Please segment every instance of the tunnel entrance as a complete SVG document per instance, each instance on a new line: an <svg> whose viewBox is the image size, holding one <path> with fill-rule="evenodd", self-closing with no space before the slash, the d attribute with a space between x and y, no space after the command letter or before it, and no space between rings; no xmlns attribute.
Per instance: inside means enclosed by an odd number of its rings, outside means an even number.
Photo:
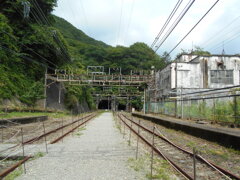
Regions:
<svg viewBox="0 0 240 180"><path fill-rule="evenodd" d="M126 105L120 104L119 103L118 108L119 111L124 110L125 112L126 108Z"/></svg>
<svg viewBox="0 0 240 180"><path fill-rule="evenodd" d="M105 100L101 100L99 104L98 105L98 109L111 109L111 101Z"/></svg>

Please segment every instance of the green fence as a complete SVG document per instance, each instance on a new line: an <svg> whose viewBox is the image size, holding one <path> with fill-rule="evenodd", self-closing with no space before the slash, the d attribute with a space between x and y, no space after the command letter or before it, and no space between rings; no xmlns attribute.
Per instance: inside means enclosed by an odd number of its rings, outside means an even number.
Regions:
<svg viewBox="0 0 240 180"><path fill-rule="evenodd" d="M224 122L229 123L240 124L240 98L237 94L232 96L207 98L189 99L185 98L181 100L171 100L167 101L157 102L146 103L146 112L151 113L162 114L176 117L186 119L192 119L209 121L216 122Z"/></svg>

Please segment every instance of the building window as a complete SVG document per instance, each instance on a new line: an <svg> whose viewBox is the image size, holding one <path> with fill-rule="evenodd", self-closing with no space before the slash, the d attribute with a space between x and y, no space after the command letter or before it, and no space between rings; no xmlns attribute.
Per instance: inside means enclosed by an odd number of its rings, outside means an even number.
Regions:
<svg viewBox="0 0 240 180"><path fill-rule="evenodd" d="M233 84L233 70L212 70L210 71L211 73L211 83L215 83L228 84Z"/></svg>

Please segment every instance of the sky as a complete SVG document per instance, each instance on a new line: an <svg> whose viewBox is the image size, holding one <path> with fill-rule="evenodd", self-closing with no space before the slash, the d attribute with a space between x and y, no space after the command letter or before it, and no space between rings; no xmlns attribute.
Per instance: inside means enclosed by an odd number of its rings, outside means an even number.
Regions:
<svg viewBox="0 0 240 180"><path fill-rule="evenodd" d="M58 16L62 17L94 39L102 41L112 46L120 45L125 46L129 46L136 42L144 42L150 46L161 29L178 0L58 0L58 7L56 7L53 13ZM240 0L220 0L210 12L183 42L171 53L171 57L175 57L182 49L186 50L190 50L195 46L199 46L205 50L209 51L214 54L221 54L224 48L225 54L235 54L240 53L240 48L239 44L240 40L240 13L239 9L240 5ZM216 0L195 0L195 2L171 34L158 50L157 53L161 55L164 52L168 52L178 43L209 9L214 4ZM183 0L179 8L163 35L169 28L190 0Z"/></svg>

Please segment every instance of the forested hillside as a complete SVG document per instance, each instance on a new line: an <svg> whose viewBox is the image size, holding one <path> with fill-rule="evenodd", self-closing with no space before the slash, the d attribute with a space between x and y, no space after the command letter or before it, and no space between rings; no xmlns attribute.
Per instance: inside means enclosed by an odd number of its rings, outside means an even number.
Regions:
<svg viewBox="0 0 240 180"><path fill-rule="evenodd" d="M123 67L123 73L128 73L132 70L149 70L154 65L158 70L166 64L163 59L158 55L149 47L145 43L138 42L134 44L129 47L118 46L116 47L112 47L100 41L97 41L89 37L81 31L77 29L69 23L63 19L55 16L55 22L54 27L58 28L65 38L69 45L69 49L74 60L79 61L85 66L90 65L102 65L106 67L106 68L111 67Z"/></svg>
<svg viewBox="0 0 240 180"><path fill-rule="evenodd" d="M79 30L63 19L50 14L57 5L57 0L30 0L31 9L28 16L24 15L24 8L23 1L2 0L0 8L0 75L0 100L16 98L28 106L34 106L37 101L44 98L43 94L44 90L44 77L45 71L52 72L57 68L74 68L79 72L83 72L87 65L102 65L106 67L122 67L124 73L128 73L132 70L143 69L147 70L154 65L158 70L165 64L164 60L153 52L146 44L138 42L132 45L128 48L122 46L112 47L102 42L89 37L83 32ZM90 89L86 87L69 87L66 85L68 91L66 95L65 104L70 108L85 99L90 107L94 105L90 93Z"/></svg>

